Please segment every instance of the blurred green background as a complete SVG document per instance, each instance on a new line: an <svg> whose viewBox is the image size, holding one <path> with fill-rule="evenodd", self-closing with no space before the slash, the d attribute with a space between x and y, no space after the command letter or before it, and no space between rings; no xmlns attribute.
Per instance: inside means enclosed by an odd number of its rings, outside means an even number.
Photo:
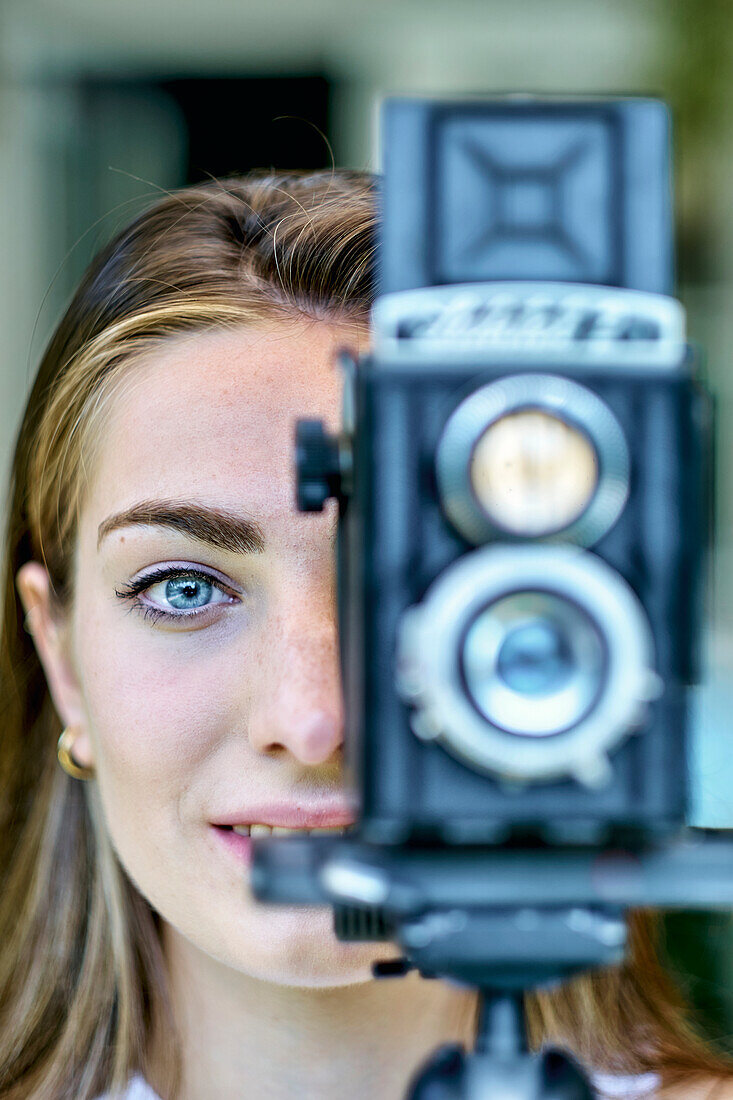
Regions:
<svg viewBox="0 0 733 1100"><path fill-rule="evenodd" d="M377 103L387 93L424 94L530 92L657 95L669 101L674 117L679 294L688 311L690 335L707 349L706 377L718 403L716 532L705 641L705 683L695 692L692 822L713 827L733 827L733 676L733 495L726 492L733 467L733 244L733 6L730 0L377 0L207 0L3 0L0 13L0 469L4 474L27 388L45 343L86 263L101 243L166 188L253 167L354 166L378 170ZM714 1037L733 1050L733 928L730 917L681 914L668 920L670 949Z"/></svg>

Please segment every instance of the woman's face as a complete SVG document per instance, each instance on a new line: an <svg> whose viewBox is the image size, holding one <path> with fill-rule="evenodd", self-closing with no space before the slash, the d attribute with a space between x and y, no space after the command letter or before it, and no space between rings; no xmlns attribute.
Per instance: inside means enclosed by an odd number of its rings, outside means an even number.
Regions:
<svg viewBox="0 0 733 1100"><path fill-rule="evenodd" d="M168 924L211 956L256 977L293 984L340 984L369 977L369 961L385 955L384 945L342 945L332 935L330 910L259 907L248 894L246 861L219 824L265 822L298 825L301 812L313 824L343 823L353 815L342 786L343 714L338 661L335 591L335 502L322 514L298 514L294 504L293 428L299 417L320 417L334 431L340 422L341 378L333 353L360 335L322 322L295 321L253 328L175 338L129 372L129 381L114 401L85 499L75 563L75 596L68 642L78 696L64 704L81 731L73 755L93 765L110 838L131 879Z"/></svg>

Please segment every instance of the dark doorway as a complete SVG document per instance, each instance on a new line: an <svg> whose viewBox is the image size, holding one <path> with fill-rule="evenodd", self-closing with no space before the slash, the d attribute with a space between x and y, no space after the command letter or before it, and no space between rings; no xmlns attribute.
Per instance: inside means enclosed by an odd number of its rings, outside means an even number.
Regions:
<svg viewBox="0 0 733 1100"><path fill-rule="evenodd" d="M188 136L187 184L253 169L315 169L329 166L329 82L322 76L179 79L161 82L158 86L175 100L184 119Z"/></svg>
<svg viewBox="0 0 733 1100"><path fill-rule="evenodd" d="M48 230L49 267L57 272L44 307L44 316L57 317L94 253L133 217L162 194L182 186L253 169L315 169L330 167L330 83L323 74L224 77L182 75L172 79L156 71L133 77L111 73L101 77L82 76L53 88L54 101L62 102L69 125L60 132L49 167L55 206Z"/></svg>

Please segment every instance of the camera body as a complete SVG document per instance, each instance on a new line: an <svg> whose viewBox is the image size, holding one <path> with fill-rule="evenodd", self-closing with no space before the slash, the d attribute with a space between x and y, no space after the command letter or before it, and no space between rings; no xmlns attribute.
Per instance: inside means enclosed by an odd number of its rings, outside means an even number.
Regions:
<svg viewBox="0 0 733 1100"><path fill-rule="evenodd" d="M695 677L700 579L707 513L703 471L709 409L685 341L683 310L668 294L672 279L668 120L663 104L645 100L549 101L520 98L478 102L391 101L385 113L385 166L380 249L382 292L373 314L373 350L356 363L345 356L344 434L334 441L302 425L298 463L300 507L320 506L329 494L339 497L339 617L349 765L361 798L359 830L366 843L450 845L643 843L681 828L686 808L688 690Z"/></svg>
<svg viewBox="0 0 733 1100"><path fill-rule="evenodd" d="M491 843L513 832L534 832L553 842L608 839L613 831L660 833L679 826L685 815L687 688L693 676L696 604L703 509L700 488L700 398L687 371L679 363L670 368L584 366L539 369L535 364L488 365L477 356L461 363L403 361L374 356L360 362L351 379L356 420L353 485L342 520L339 559L342 656L346 710L358 723L346 742L362 794L361 827L363 838L384 844L414 840ZM628 446L627 491L618 517L603 531L614 510L599 521L601 534L511 537L507 531L475 531L450 511L448 478L436 461L459 414L466 415L465 468L477 443L470 413L488 425L515 410L546 410L591 435L593 418L580 419L588 394L612 414ZM555 606L535 600L527 614L562 621L564 603L569 609L565 630L582 630L586 617L596 625L601 643L595 668L600 682L557 717L557 733L531 711L513 716L510 701L469 689L465 653L467 639L487 607L498 607L498 622L486 624L488 632L507 631L486 660L495 664L523 622L527 599L511 614L522 593L548 594L561 601ZM553 683L550 669L548 690L535 695L536 708L547 714ZM603 710L606 729L590 729L587 709ZM639 603L631 605L620 577ZM612 691L615 699L589 698Z"/></svg>

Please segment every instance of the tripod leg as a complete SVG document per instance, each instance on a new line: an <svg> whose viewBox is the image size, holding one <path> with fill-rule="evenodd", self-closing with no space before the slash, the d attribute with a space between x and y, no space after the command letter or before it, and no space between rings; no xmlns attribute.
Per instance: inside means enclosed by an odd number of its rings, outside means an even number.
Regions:
<svg viewBox="0 0 733 1100"><path fill-rule="evenodd" d="M408 1100L457 1100L464 1095L463 1088L466 1054L464 1048L456 1044L449 1044L438 1049L429 1062L425 1064L413 1079L406 1095Z"/></svg>
<svg viewBox="0 0 733 1100"><path fill-rule="evenodd" d="M559 1051L549 1050L544 1053L541 1060L542 1072L542 1090L540 1094L544 1100L594 1100L594 1093L587 1079L576 1062L569 1056Z"/></svg>
<svg viewBox="0 0 733 1100"><path fill-rule="evenodd" d="M518 991L483 994L476 1044L472 1055L456 1045L442 1047L413 1080L407 1095L410 1100L546 1100L593 1100L593 1093L579 1066L567 1055L558 1051L547 1051L538 1055L529 1054L523 1008L523 995Z"/></svg>

